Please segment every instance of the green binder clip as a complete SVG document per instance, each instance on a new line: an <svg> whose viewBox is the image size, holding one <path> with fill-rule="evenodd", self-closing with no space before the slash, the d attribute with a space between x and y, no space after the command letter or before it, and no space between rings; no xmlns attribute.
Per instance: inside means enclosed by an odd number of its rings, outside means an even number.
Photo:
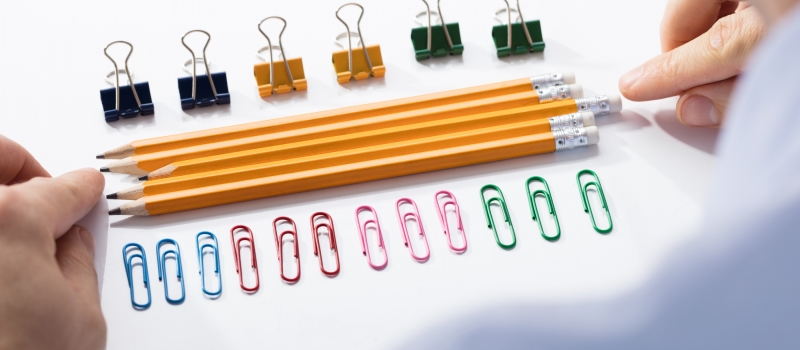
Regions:
<svg viewBox="0 0 800 350"><path fill-rule="evenodd" d="M445 23L440 6L440 0L437 0L437 6L438 12L431 12L428 4L426 0L422 0L427 7L427 11L419 13L415 18L423 27L413 28L411 32L411 38L417 61L428 59L432 56L435 57L443 57L448 55L461 55L463 51L463 46L461 42L459 23ZM427 26L419 22L418 17L427 14ZM431 14L437 14L439 24L433 25L431 21Z"/></svg>
<svg viewBox="0 0 800 350"><path fill-rule="evenodd" d="M498 57L506 57L512 54L522 54L530 52L543 52L545 48L545 44L542 35L540 20L524 21L519 4L519 0L517 0L517 10L511 10L508 0L504 0L506 3L506 9L502 10L498 10L495 14L495 18L502 23L504 22L497 17L504 11L508 14L508 20L507 24L501 24L493 27L492 34ZM518 13L519 23L512 23L512 11Z"/></svg>

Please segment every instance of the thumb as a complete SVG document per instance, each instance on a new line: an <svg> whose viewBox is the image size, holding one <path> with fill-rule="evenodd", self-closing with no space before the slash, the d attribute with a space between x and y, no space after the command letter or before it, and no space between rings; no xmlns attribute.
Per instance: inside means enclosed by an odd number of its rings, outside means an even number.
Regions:
<svg viewBox="0 0 800 350"><path fill-rule="evenodd" d="M689 90L681 96L676 106L677 116L682 123L689 126L712 127L716 127L720 125L724 117L733 88L736 81L736 77L714 83L703 85Z"/></svg>
<svg viewBox="0 0 800 350"><path fill-rule="evenodd" d="M97 275L94 267L93 260L95 247L92 235L84 228L73 224L70 230L56 241L56 259L65 278L75 291L79 298L88 305L96 305L99 311L99 297Z"/></svg>

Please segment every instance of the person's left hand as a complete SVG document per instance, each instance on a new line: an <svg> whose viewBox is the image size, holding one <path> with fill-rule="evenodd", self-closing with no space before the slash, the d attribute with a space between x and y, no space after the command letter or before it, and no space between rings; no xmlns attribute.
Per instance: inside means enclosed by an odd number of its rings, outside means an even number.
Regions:
<svg viewBox="0 0 800 350"><path fill-rule="evenodd" d="M104 178L97 170L83 169L52 178L26 150L7 138L0 136L0 321L0 349L103 349L106 341L106 325L100 307L96 272L93 265L94 243L92 235L85 229L73 224L91 210L100 197L104 184Z"/></svg>

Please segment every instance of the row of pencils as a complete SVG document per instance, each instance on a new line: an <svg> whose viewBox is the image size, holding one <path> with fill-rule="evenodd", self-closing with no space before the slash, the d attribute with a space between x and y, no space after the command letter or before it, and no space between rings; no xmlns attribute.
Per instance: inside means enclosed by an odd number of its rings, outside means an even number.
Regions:
<svg viewBox="0 0 800 350"><path fill-rule="evenodd" d="M120 207L109 211L110 215L151 216L383 179L496 161L593 145L600 140L594 116L617 112L622 109L621 100L617 95L584 97L572 73L553 73L486 85L232 126L136 141L99 154L97 159L117 159L100 171L136 175L145 182L108 195L109 199L132 200Z"/></svg>

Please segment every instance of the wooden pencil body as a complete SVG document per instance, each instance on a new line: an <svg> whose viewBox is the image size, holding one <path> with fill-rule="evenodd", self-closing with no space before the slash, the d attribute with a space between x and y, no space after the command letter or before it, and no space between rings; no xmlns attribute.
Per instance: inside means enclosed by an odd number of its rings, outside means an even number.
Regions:
<svg viewBox="0 0 800 350"><path fill-rule="evenodd" d="M420 153L523 136L546 133L551 133L550 122L546 119L535 120L461 132L415 139L348 150L239 167L144 182L143 195L148 196L253 179L349 164L416 153ZM120 198L122 199L139 199L138 198Z"/></svg>
<svg viewBox="0 0 800 350"><path fill-rule="evenodd" d="M428 108L480 99L532 91L532 85L529 77L510 81L430 94L419 96L317 112L295 116L265 120L257 122L180 134L135 141L130 144L133 148L133 154L140 155L199 145L303 128L307 128L388 114L398 113L411 110Z"/></svg>
<svg viewBox="0 0 800 350"><path fill-rule="evenodd" d="M369 131L415 123L419 123L473 114L513 108L532 107L530 112L532 116L548 117L572 113L578 111L574 100L560 101L540 105L530 102L535 99L536 92L498 97L484 100L387 115L356 120L334 124L276 133L196 146L132 157L138 169L132 168L123 168L122 172L137 174L144 174L178 161L211 156L272 146L278 144L296 142ZM112 168L111 172L118 172Z"/></svg>
<svg viewBox="0 0 800 350"><path fill-rule="evenodd" d="M538 134L406 155L274 176L145 197L121 207L121 214L157 215L281 195L421 173L555 151L555 141L551 132Z"/></svg>
<svg viewBox="0 0 800 350"><path fill-rule="evenodd" d="M475 114L453 118L399 126L363 132L285 144L207 157L202 157L173 163L162 172L169 175L160 174L160 170L150 174L150 180L176 176L182 176L223 169L314 155L423 138L503 125L535 120L545 120L552 115L537 112L538 107L526 107L514 109Z"/></svg>

